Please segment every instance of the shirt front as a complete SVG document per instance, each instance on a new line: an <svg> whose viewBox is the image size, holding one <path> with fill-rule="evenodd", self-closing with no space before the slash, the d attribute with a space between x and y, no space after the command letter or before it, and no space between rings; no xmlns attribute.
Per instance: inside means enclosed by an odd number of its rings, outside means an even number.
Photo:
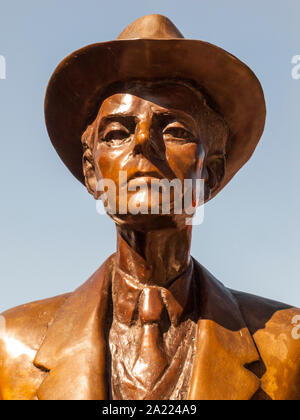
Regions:
<svg viewBox="0 0 300 420"><path fill-rule="evenodd" d="M192 302L195 296L195 286L193 276L193 263L191 259L187 271L173 281L168 288L142 284L136 279L119 267L116 268L112 284L113 306L113 320L109 336L109 342L112 366L111 371L111 386L113 399L122 400L156 399L161 400L183 400L187 398L195 350L196 324L194 314L195 306ZM193 308L189 312L186 308Z"/></svg>

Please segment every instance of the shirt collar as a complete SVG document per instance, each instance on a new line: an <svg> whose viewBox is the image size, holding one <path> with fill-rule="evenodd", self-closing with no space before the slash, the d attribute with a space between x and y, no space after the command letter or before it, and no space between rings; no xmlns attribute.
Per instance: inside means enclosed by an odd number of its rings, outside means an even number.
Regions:
<svg viewBox="0 0 300 420"><path fill-rule="evenodd" d="M189 299L192 280L193 266L192 258L186 271L174 280L168 288L153 286L147 286L135 278L124 271L124 264L122 267L118 266L116 268L115 275L113 281L113 290L114 312L117 320L122 323L129 325L131 324L135 313L141 292L146 288L156 287L156 288L160 289L162 299L167 310L171 323L176 325L179 321L187 306ZM135 266L140 267L136 263Z"/></svg>

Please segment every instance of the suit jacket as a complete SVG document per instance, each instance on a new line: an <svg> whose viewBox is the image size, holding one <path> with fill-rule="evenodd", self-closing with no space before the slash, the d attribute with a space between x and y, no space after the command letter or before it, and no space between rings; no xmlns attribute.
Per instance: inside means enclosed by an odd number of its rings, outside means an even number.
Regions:
<svg viewBox="0 0 300 420"><path fill-rule="evenodd" d="M6 311L0 318L0 399L7 400L30 399L51 400L100 400L109 398L109 365L107 335L109 327L106 321L111 302L111 280L116 257L111 256L91 277L88 281L72 293L28 304ZM300 400L300 342L295 334L295 317L300 315L300 310L283 304L244 293L229 290L218 281L201 265L194 261L194 275L200 285L199 303L202 314L197 326L196 349L188 399L203 400L247 400L251 399Z"/></svg>

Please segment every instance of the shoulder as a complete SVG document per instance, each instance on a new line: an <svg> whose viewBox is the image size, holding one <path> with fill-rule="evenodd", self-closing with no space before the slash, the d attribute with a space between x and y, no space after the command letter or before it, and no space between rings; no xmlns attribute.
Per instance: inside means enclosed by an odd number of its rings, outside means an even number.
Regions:
<svg viewBox="0 0 300 420"><path fill-rule="evenodd" d="M69 296L68 294L58 296L54 297L21 305L8 310L0 314L0 367L1 365L1 359L6 355L8 358L11 352L12 354L10 347L27 349L31 349L33 352L38 349L45 335L49 325L52 321L57 311Z"/></svg>
<svg viewBox="0 0 300 420"><path fill-rule="evenodd" d="M33 362L37 352L46 334L48 327L52 322L55 317L56 313L70 295L66 294L51 298L22 305L3 312L0 316L0 399L30 399L34 398L37 385L42 382L45 373L36 367Z"/></svg>
<svg viewBox="0 0 300 420"><path fill-rule="evenodd" d="M293 326L292 320L295 316L300 315L300 309L284 303L269 299L243 292L231 290L239 305L241 311L248 326L248 327L252 334L261 329L265 328L269 321L273 319L274 322L275 318L278 326L282 325L282 327Z"/></svg>
<svg viewBox="0 0 300 420"><path fill-rule="evenodd" d="M1 323L3 332L3 324L5 324L5 331L17 336L24 336L24 338L34 342L38 342L40 337L42 337L55 316L56 313L69 297L76 294L76 291L45 299L32 302L15 307L0 314ZM91 277L76 290L78 290L89 287L89 284L93 281L96 276L101 277L110 276L113 270L115 259L115 253L109 257ZM0 340L1 338L1 329L0 331Z"/></svg>
<svg viewBox="0 0 300 420"><path fill-rule="evenodd" d="M262 378L262 386L265 392L273 398L277 400L288 399L300 400L300 309L283 303L241 292L232 291L239 304L241 312L250 331L266 368L266 372Z"/></svg>
<svg viewBox="0 0 300 420"><path fill-rule="evenodd" d="M42 300L32 302L15 307L0 314L0 342L6 337L12 337L33 348L38 348L42 341L46 333L49 326L53 321L59 309L65 303L67 299L73 295L76 296L76 291L69 293ZM111 274L115 258L115 254L112 254L101 266L84 284L76 290L80 290L88 287L95 277L104 277ZM1 354L1 347L0 349L0 356Z"/></svg>
<svg viewBox="0 0 300 420"><path fill-rule="evenodd" d="M37 342L39 337L43 336L43 332L47 329L48 325L52 320L56 312L69 296L70 294L61 295L46 299L32 302L15 307L0 314L2 329L2 336L9 333L9 336L24 337L24 340L28 340L33 342Z"/></svg>

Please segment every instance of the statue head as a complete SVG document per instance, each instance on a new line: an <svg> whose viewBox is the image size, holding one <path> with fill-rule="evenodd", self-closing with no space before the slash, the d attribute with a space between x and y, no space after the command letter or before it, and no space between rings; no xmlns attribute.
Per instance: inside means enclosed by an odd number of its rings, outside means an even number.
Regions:
<svg viewBox="0 0 300 420"><path fill-rule="evenodd" d="M141 183L164 179L170 181L203 180L203 201L210 200L227 184L252 155L263 131L266 115L264 96L259 81L251 70L237 58L216 46L203 41L185 39L173 23L166 17L159 15L149 15L135 21L122 31L117 40L90 45L72 53L57 67L49 83L45 101L46 122L50 137L59 155L77 179L87 186L89 192L98 198L97 186L102 179L114 181L117 188L115 203L118 209L120 197L123 205L124 194L119 195L120 172L126 172L129 189ZM153 197L148 187L142 190L129 192L126 202L134 207L148 208L151 200L160 204L161 195ZM114 219L119 222L153 223L156 217L145 217L115 214ZM171 198L171 208L187 194L183 191ZM180 220L181 216L174 210L168 221Z"/></svg>

